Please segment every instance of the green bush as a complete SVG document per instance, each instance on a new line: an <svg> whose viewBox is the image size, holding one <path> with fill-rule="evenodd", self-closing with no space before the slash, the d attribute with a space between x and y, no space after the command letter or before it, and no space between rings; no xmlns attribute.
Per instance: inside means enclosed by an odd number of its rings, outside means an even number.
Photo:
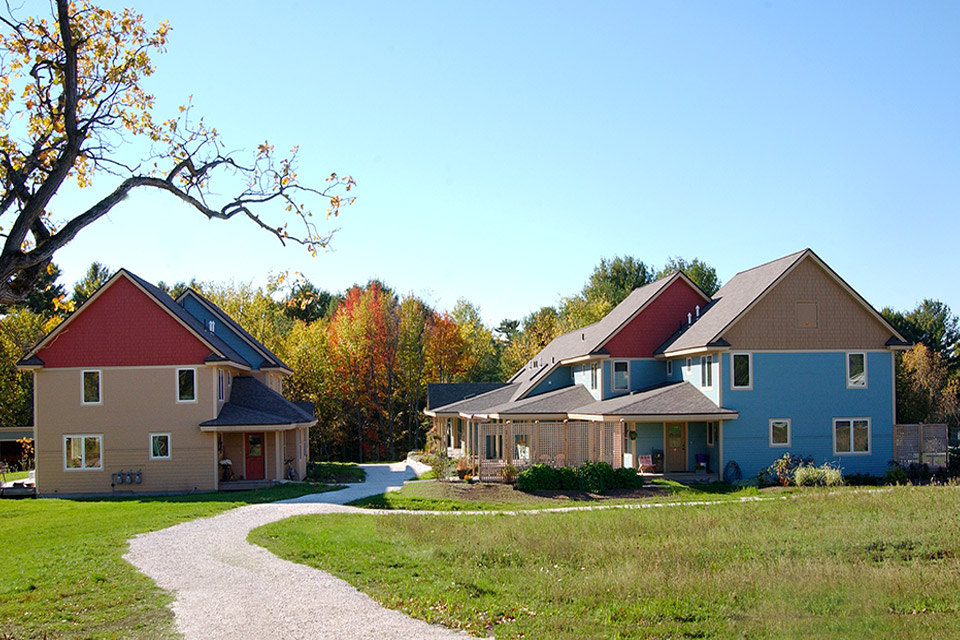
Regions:
<svg viewBox="0 0 960 640"><path fill-rule="evenodd" d="M331 462L308 463L307 474L307 479L317 481L328 483L343 483L364 482L366 477L366 472L355 463Z"/></svg>
<svg viewBox="0 0 960 640"><path fill-rule="evenodd" d="M643 477L639 475L635 469L623 467L615 470L614 475L614 488L619 489L636 489L643 487Z"/></svg>
<svg viewBox="0 0 960 640"><path fill-rule="evenodd" d="M843 477L840 469L827 464L818 467L811 464L804 464L796 467L793 471L793 481L796 486L838 486L843 484Z"/></svg>
<svg viewBox="0 0 960 640"><path fill-rule="evenodd" d="M575 469L568 467L562 467L557 470L559 478L559 488L563 490L577 490L579 487L579 480Z"/></svg>
<svg viewBox="0 0 960 640"><path fill-rule="evenodd" d="M904 485L909 484L907 473L900 465L893 464L888 467L883 479L884 484L889 485Z"/></svg>
<svg viewBox="0 0 960 640"><path fill-rule="evenodd" d="M615 474L613 469L607 462L590 462L586 462L576 470L580 490L594 493L601 494L613 487L615 480Z"/></svg>
<svg viewBox="0 0 960 640"><path fill-rule="evenodd" d="M560 475L557 470L545 464L537 464L520 473L517 477L517 488L522 491L554 490L560 488Z"/></svg>

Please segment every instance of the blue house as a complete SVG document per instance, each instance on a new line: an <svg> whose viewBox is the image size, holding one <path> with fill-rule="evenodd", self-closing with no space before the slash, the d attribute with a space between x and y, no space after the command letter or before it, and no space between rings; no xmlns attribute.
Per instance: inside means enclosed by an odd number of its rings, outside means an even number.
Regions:
<svg viewBox="0 0 960 640"><path fill-rule="evenodd" d="M519 468L538 463L575 466L589 460L604 460L616 467L653 467L668 474L699 473L712 477L741 475L747 479L787 452L839 465L845 473L882 474L893 455L893 428L896 417L894 353L911 346L883 317L809 248L739 273L710 298L681 272L636 289L600 322L557 337L506 383L429 385L427 411L452 455L470 456L478 462L482 476L493 478L506 464Z"/></svg>

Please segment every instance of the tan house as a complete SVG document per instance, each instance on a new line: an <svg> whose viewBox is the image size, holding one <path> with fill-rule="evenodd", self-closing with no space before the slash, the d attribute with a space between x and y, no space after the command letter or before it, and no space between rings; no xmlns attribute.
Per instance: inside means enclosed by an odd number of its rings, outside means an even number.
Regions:
<svg viewBox="0 0 960 640"><path fill-rule="evenodd" d="M279 481L289 476L290 467L303 479L308 458L309 428L316 423L310 403L294 403L282 397L283 379L293 373L282 361L211 302L191 289L175 300L161 290L122 268L77 310L26 354L18 366L34 373L34 438L36 453L36 483L38 495L153 493L218 490L238 481Z"/></svg>

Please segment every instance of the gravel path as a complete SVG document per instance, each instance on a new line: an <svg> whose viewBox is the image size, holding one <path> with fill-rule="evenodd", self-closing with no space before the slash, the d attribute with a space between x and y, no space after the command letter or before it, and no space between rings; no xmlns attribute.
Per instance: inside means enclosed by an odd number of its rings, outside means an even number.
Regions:
<svg viewBox="0 0 960 640"><path fill-rule="evenodd" d="M278 558L266 550L245 541L249 531L264 524L296 515L359 511L342 505L357 498L382 493L415 475L404 462L393 465L365 465L367 481L340 491L309 495L283 502L241 507L219 515L136 536L130 540L130 548L124 558L166 590L174 591L176 599L172 606L179 630L187 640L234 640L238 638L321 639L379 638L386 639L464 639L463 634L431 625L383 607L347 583L324 572Z"/></svg>

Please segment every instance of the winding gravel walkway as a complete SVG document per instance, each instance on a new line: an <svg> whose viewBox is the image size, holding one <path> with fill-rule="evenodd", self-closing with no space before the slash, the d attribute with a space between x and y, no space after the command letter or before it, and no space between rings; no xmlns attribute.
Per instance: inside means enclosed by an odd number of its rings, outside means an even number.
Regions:
<svg viewBox="0 0 960 640"><path fill-rule="evenodd" d="M342 504L364 496L380 494L415 476L405 463L390 465L365 465L367 481L340 491L309 495L287 501L238 508L210 518L193 521L133 537L125 558L162 588L176 593L172 607L179 630L187 640L235 640L239 638L314 639L380 638L385 639L464 639L463 634L431 625L383 607L347 583L324 572L278 558L265 549L247 543L248 531L265 524L297 515L360 511Z"/></svg>

